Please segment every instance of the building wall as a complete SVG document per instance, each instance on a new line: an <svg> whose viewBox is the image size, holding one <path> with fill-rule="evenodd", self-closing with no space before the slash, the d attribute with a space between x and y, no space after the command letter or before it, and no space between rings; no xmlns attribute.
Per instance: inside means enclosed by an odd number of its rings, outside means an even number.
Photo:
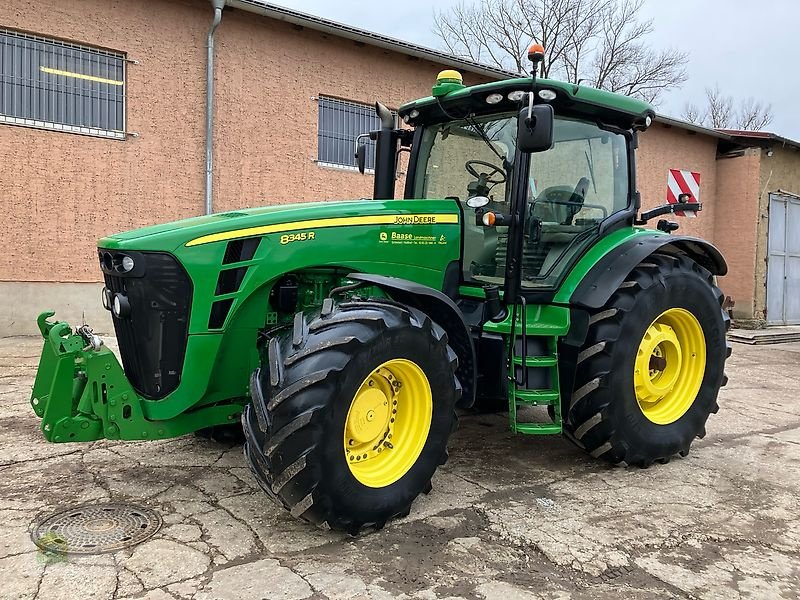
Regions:
<svg viewBox="0 0 800 600"><path fill-rule="evenodd" d="M324 95L370 104L378 100L391 108L396 108L406 101L428 95L441 65L309 30L301 30L284 23L242 12L227 11L218 32L216 138L218 149L215 174L215 208L219 211L266 204L332 199L371 197L373 178L353 170L317 166L317 96ZM465 83L469 85L487 80L464 72ZM402 195L402 180L396 190Z"/></svg>
<svg viewBox="0 0 800 600"><path fill-rule="evenodd" d="M800 151L793 148L778 147L773 147L773 156L767 156L765 151L761 149L760 176L758 191L757 245L755 250L754 301L754 318L761 322L766 321L767 260L768 251L769 211L769 196L771 192L783 191L796 195L800 195Z"/></svg>
<svg viewBox="0 0 800 600"><path fill-rule="evenodd" d="M717 161L717 197L722 207L716 216L714 243L725 257L728 265L728 274L719 280L724 293L735 301L733 312L735 319L748 321L754 318L756 251L759 215L758 202L761 154L759 148L745 150L743 157L721 158Z"/></svg>
<svg viewBox="0 0 800 600"><path fill-rule="evenodd" d="M0 281L99 281L94 243L105 234L168 219L197 215L202 202L204 69L203 46L208 20L208 7L198 3L175 1L110 2L106 0L41 0L26 3L0 3L0 26L120 51L140 62L127 68L127 114L129 130L139 135L120 141L13 126L0 126L0 153L4 158L0 179L5 216L0 223Z"/></svg>
<svg viewBox="0 0 800 600"><path fill-rule="evenodd" d="M697 218L671 218L680 224L679 234L696 236L708 240L714 240L715 215L718 211L717 183L716 138L701 135L657 123L640 135L637 156L637 185L642 197L642 206L644 210L667 203L667 181L669 169L679 169L699 172L701 176L700 191L700 200L703 204L703 210L697 214Z"/></svg>
<svg viewBox="0 0 800 600"><path fill-rule="evenodd" d="M139 63L127 67L127 128L138 136L119 141L20 127L0 126L0 154L8 158L0 176L4 204L15 207L0 225L0 281L100 281L94 249L96 239L110 233L201 214L204 206L205 43L212 10L204 0L138 0L134 2L37 0L22 10L9 3L0 4L0 26L124 52ZM217 34L215 164L215 211L306 200L357 198L371 195L373 177L342 169L317 166L317 95L322 94L360 102L381 101L395 108L408 99L428 95L441 65L330 36L233 9L226 9ZM485 79L464 74L468 85Z"/></svg>

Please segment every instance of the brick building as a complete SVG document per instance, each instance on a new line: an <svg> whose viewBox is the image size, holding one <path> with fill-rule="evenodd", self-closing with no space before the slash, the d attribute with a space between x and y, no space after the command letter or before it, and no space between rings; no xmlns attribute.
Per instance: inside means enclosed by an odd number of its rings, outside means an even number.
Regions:
<svg viewBox="0 0 800 600"><path fill-rule="evenodd" d="M100 275L93 250L96 239L112 232L202 214L206 209L207 189L215 212L262 204L370 196L373 180L354 171L352 153L354 136L375 126L370 105L377 99L391 107L428 94L439 69L459 68L467 85L509 76L507 72L256 0L74 0L0 4L0 156L4 157L0 185L4 218L0 223L0 335L34 332L34 316L45 307L59 308L59 315L77 322L83 314L101 330L109 315L99 306ZM669 168L700 172L704 210L696 220L683 220L683 230L718 243L732 266L722 283L725 293L735 298L737 317L763 321L767 304L766 259L770 192L800 192L800 158L796 144L782 138L707 130L664 118L642 136L638 159L639 185L646 206L664 203ZM222 18L214 30L213 148L212 183L208 188L206 151L207 48L216 6ZM787 216L795 203L782 196Z"/></svg>

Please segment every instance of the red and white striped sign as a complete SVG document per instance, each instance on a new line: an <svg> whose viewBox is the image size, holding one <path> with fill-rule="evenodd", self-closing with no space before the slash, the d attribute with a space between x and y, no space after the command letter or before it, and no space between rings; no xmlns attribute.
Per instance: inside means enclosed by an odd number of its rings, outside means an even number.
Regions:
<svg viewBox="0 0 800 600"><path fill-rule="evenodd" d="M684 170L674 169L670 169L668 173L667 192L667 199L668 203L673 204L677 203L680 194L690 194L689 202L699 202L700 186L700 173ZM692 218L696 217L696 212L690 212L687 214L682 211L676 211L675 216L686 216Z"/></svg>

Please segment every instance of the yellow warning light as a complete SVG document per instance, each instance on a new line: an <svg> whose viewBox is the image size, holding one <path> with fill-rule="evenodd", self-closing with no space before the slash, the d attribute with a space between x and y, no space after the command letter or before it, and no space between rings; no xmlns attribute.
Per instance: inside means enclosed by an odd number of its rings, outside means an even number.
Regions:
<svg viewBox="0 0 800 600"><path fill-rule="evenodd" d="M442 70L437 76L437 83L453 83L462 84L463 80L462 76L459 71L453 70Z"/></svg>
<svg viewBox="0 0 800 600"><path fill-rule="evenodd" d="M444 70L438 73L436 83L432 89L432 95L435 97L441 97L464 88L462 75L457 70Z"/></svg>

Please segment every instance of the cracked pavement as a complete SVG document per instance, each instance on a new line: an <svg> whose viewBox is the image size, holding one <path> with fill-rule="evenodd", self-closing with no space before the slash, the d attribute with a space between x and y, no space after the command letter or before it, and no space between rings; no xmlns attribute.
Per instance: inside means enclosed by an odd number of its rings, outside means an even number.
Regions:
<svg viewBox="0 0 800 600"><path fill-rule="evenodd" d="M397 598L531 599L796 598L800 595L800 397L800 344L753 346L736 344L727 370L731 380L720 396L721 411L709 420L707 437L696 441L689 456L645 470L613 468L592 459L560 437L511 436L505 415L466 415L451 441L450 460L435 475L432 494L418 498L409 517L357 538L311 528L271 503L251 477L240 449L189 436L160 442L97 442L89 444L47 444L28 402L41 343L37 338L1 338L0 343L0 574L0 598L198 600ZM113 554L48 559L29 541L28 526L37 516L71 505L105 501L130 502L154 508L163 516L164 526L150 541Z"/></svg>

